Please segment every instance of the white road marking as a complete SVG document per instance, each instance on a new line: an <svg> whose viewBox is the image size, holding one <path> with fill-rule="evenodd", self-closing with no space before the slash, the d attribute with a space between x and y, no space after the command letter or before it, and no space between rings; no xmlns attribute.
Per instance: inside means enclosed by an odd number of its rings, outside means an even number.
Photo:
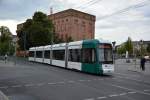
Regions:
<svg viewBox="0 0 150 100"><path fill-rule="evenodd" d="M65 82L61 81L63 82L58 82L58 84L65 84Z"/></svg>
<svg viewBox="0 0 150 100"><path fill-rule="evenodd" d="M134 91L132 91L127 93L132 94L137 93Z"/></svg>
<svg viewBox="0 0 150 100"><path fill-rule="evenodd" d="M105 96L101 96L103 97L97 97L97 99L104 99L108 97Z"/></svg>
<svg viewBox="0 0 150 100"><path fill-rule="evenodd" d="M121 93L118 95L122 96L128 94L126 93Z"/></svg>
<svg viewBox="0 0 150 100"><path fill-rule="evenodd" d="M1 89L5 89L9 87L7 86L2 86L4 87L0 87Z"/></svg>
<svg viewBox="0 0 150 100"><path fill-rule="evenodd" d="M28 84L24 85L26 87L30 87L35 85L33 84Z"/></svg>
<svg viewBox="0 0 150 100"><path fill-rule="evenodd" d="M133 80L138 82L142 82L150 84L150 82L137 79L133 78L129 78L127 75L119 74L127 77L116 76L119 78L126 79L128 79ZM149 86L148 84L147 86ZM145 85L146 85L146 84L145 83Z"/></svg>
<svg viewBox="0 0 150 100"><path fill-rule="evenodd" d="M143 90L146 92L150 91L150 90Z"/></svg>
<svg viewBox="0 0 150 100"><path fill-rule="evenodd" d="M113 95L109 95L109 97L114 97L119 95L116 94L111 94Z"/></svg>
<svg viewBox="0 0 150 100"><path fill-rule="evenodd" d="M99 80L97 77L96 79L92 79L95 80Z"/></svg>
<svg viewBox="0 0 150 100"><path fill-rule="evenodd" d="M85 80L77 80L83 82L83 81L87 81Z"/></svg>
<svg viewBox="0 0 150 100"><path fill-rule="evenodd" d="M130 74L126 74L118 73L114 73L116 74L126 76L130 76L128 75ZM137 75L129 75L133 77L137 77Z"/></svg>
<svg viewBox="0 0 150 100"><path fill-rule="evenodd" d="M45 83L38 83L37 86L41 86L46 84Z"/></svg>
<svg viewBox="0 0 150 100"><path fill-rule="evenodd" d="M137 90L124 87L122 86L109 84L112 86L120 88L125 90L134 91L141 94L150 95L150 93L146 93L142 91Z"/></svg>
<svg viewBox="0 0 150 100"><path fill-rule="evenodd" d="M23 86L19 85L13 85L15 86L10 86L14 88L21 87Z"/></svg>
<svg viewBox="0 0 150 100"><path fill-rule="evenodd" d="M100 78L97 80L103 80L105 79L100 79Z"/></svg>
<svg viewBox="0 0 150 100"><path fill-rule="evenodd" d="M92 80L87 80L89 82Z"/></svg>
<svg viewBox="0 0 150 100"><path fill-rule="evenodd" d="M50 85L55 85L57 83L46 83Z"/></svg>
<svg viewBox="0 0 150 100"><path fill-rule="evenodd" d="M76 81L68 81L68 83L74 83Z"/></svg>
<svg viewBox="0 0 150 100"><path fill-rule="evenodd" d="M126 82L126 80L123 80L125 79L118 77L120 78L112 78L115 79L117 81L121 82L125 81ZM137 82L133 84L138 85L140 85L141 87L141 83ZM143 86L150 87L150 86L146 84L142 84Z"/></svg>
<svg viewBox="0 0 150 100"><path fill-rule="evenodd" d="M94 98L87 98L89 99L84 99L87 100L94 100Z"/></svg>
<svg viewBox="0 0 150 100"><path fill-rule="evenodd" d="M115 97L122 96L129 94L133 94L137 92L131 91L130 92L126 92L128 93L124 92L119 94L110 94L112 95L98 97L94 99L95 98L89 98L83 100L90 100L103 99Z"/></svg>

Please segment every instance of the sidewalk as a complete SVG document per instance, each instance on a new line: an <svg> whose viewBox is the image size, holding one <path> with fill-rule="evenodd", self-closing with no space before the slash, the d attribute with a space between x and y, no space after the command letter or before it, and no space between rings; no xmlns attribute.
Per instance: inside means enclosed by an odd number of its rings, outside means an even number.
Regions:
<svg viewBox="0 0 150 100"><path fill-rule="evenodd" d="M0 61L0 67L12 67L16 64L15 63L11 61L7 61L5 64L5 61L1 60Z"/></svg>
<svg viewBox="0 0 150 100"><path fill-rule="evenodd" d="M5 96L0 90L0 100L10 100L6 97L8 96Z"/></svg>
<svg viewBox="0 0 150 100"><path fill-rule="evenodd" d="M145 71L142 71L139 64L137 65L133 65L128 68L129 71L141 72L146 75L150 75L150 64L146 63L145 66Z"/></svg>
<svg viewBox="0 0 150 100"><path fill-rule="evenodd" d="M130 63L128 63L127 64L126 59L118 59L116 64L118 65L122 65L127 68L124 69L127 69L129 71L140 72L146 75L150 75L150 62L146 62L145 65L145 71L142 71L140 68L140 60L138 59L136 59L136 61L132 59L130 59Z"/></svg>

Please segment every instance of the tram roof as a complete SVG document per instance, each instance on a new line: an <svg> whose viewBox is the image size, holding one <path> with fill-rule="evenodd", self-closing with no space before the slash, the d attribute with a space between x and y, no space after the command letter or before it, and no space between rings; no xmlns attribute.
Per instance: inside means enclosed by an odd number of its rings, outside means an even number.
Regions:
<svg viewBox="0 0 150 100"><path fill-rule="evenodd" d="M71 42L70 41L69 45L75 45L88 44L90 43L91 44L104 43L112 44L111 43L111 42L107 40L99 39L92 39L90 40L84 40Z"/></svg>
<svg viewBox="0 0 150 100"><path fill-rule="evenodd" d="M29 51L30 51L37 49L35 47L31 47L30 49L29 47Z"/></svg>
<svg viewBox="0 0 150 100"><path fill-rule="evenodd" d="M104 43L112 44L111 43L111 42L107 40L99 39L90 39L88 40L83 40L79 41L69 42L68 45L78 45L91 44ZM44 48L51 48L51 46L51 45L47 45L46 46L32 47L28 50L36 50L34 49L39 50L40 50ZM61 44L56 44L52 45L52 46L52 47L56 48L54 47L61 47L66 46L67 43L59 43Z"/></svg>

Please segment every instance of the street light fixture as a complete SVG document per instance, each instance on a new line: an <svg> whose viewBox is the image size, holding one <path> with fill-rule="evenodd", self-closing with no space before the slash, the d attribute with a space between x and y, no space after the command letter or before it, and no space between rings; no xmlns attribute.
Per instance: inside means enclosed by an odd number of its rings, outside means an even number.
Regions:
<svg viewBox="0 0 150 100"><path fill-rule="evenodd" d="M113 48L113 62L115 65L115 47L116 41L114 41L112 42Z"/></svg>

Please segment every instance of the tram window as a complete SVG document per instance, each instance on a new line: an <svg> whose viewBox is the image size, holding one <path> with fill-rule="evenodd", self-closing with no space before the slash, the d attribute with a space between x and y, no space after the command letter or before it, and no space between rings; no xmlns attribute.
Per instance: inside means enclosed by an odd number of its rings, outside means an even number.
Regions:
<svg viewBox="0 0 150 100"><path fill-rule="evenodd" d="M46 58L50 59L50 51L48 50L47 49L44 53L44 58Z"/></svg>
<svg viewBox="0 0 150 100"><path fill-rule="evenodd" d="M36 57L38 58L42 58L42 51L36 51Z"/></svg>
<svg viewBox="0 0 150 100"><path fill-rule="evenodd" d="M81 49L69 49L69 56L68 61L77 62L81 62Z"/></svg>
<svg viewBox="0 0 150 100"><path fill-rule="evenodd" d="M58 60L64 60L65 58L65 50L53 50L53 59Z"/></svg>
<svg viewBox="0 0 150 100"><path fill-rule="evenodd" d="M105 64L113 63L112 50L112 48L110 44L102 44L98 47L100 47L99 50L99 61L102 63L107 63Z"/></svg>
<svg viewBox="0 0 150 100"><path fill-rule="evenodd" d="M29 57L34 57L34 51L29 51Z"/></svg>
<svg viewBox="0 0 150 100"><path fill-rule="evenodd" d="M84 48L86 49L82 49L82 62L85 63L94 63L96 58L95 57L95 50L90 48Z"/></svg>

